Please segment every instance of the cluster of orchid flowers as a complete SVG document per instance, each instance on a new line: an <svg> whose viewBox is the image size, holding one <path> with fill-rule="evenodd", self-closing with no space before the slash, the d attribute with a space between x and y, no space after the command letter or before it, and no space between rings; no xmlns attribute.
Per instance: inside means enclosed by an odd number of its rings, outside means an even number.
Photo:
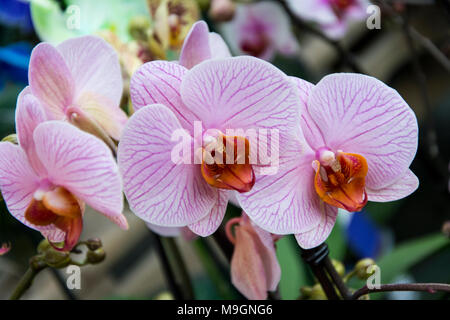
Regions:
<svg viewBox="0 0 450 320"><path fill-rule="evenodd" d="M16 111L16 128L18 143L0 142L0 190L11 214L27 226L41 232L57 250L70 251L77 243L83 228L83 216L86 204L104 215L123 229L129 228L123 212L123 192L128 200L131 211L147 223L152 230L163 235L208 236L214 233L223 222L228 202L232 201L243 209L242 217L231 219L226 226L228 238L236 246L231 264L233 284L248 298L263 299L278 286L281 272L275 253L275 241L284 235L294 234L299 245L305 249L316 247L326 240L334 226L339 208L351 212L359 211L370 201L393 201L411 194L418 186L418 179L409 168L417 150L418 126L414 112L396 91L378 80L365 75L344 73L328 75L315 85L298 78L289 77L270 63L251 56L232 57L226 44L219 34L209 32L206 22L199 21L192 26L182 46L179 61L151 61L141 65L130 79L130 95L134 112L129 119L120 106L123 84L120 62L115 50L100 37L85 36L67 40L55 47L43 42L32 51L29 69L29 85L18 96ZM261 46L267 39L250 37L251 43L244 39L246 52L267 58L273 54L273 50ZM251 139L244 135L248 130L277 132L277 139ZM267 153L257 146L262 143L279 157L274 170L268 170ZM282 37L277 40L278 49L292 51L294 41ZM334 8L344 9L358 1L331 1ZM181 150L189 152L175 162L173 155ZM248 35L261 30L249 28ZM245 148L240 154L237 148L239 144ZM298 5L308 1L291 1ZM230 131L244 134L226 135ZM173 138L176 131L181 141Z"/></svg>

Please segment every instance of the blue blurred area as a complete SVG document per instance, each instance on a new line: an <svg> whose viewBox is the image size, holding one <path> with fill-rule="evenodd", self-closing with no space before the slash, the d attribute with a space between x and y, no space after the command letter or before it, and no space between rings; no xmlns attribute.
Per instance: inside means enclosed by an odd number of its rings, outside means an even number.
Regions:
<svg viewBox="0 0 450 320"><path fill-rule="evenodd" d="M30 44L25 42L21 42L13 44L4 47L0 47L0 91L6 82L13 82L23 84L27 84L28 66L31 52L32 48Z"/></svg>
<svg viewBox="0 0 450 320"><path fill-rule="evenodd" d="M21 29L25 32L30 32L33 28L30 11L29 4L28 2L17 0L1 0L0 11L0 24L11 27L17 27Z"/></svg>
<svg viewBox="0 0 450 320"><path fill-rule="evenodd" d="M347 233L348 244L353 253L359 258L363 258L367 257L376 258L380 251L381 247L381 234L378 228L370 218L370 217L364 210L353 214L347 228Z"/></svg>

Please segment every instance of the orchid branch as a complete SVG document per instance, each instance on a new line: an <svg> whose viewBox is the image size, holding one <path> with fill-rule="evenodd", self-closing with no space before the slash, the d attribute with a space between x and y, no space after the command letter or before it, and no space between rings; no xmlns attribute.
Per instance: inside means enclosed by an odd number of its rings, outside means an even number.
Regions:
<svg viewBox="0 0 450 320"><path fill-rule="evenodd" d="M434 283L411 283L413 284L407 283L409 284L383 284L378 288L368 289L367 285L359 289L352 295L352 299L355 300L366 294L381 292L404 291L414 291L434 293L438 291L445 292L450 292L450 285L446 284Z"/></svg>
<svg viewBox="0 0 450 320"><path fill-rule="evenodd" d="M9 299L12 300L16 300L20 299L25 292L30 288L35 278L40 272L41 271L47 267L47 265L40 263L30 263L29 267L19 282L11 295Z"/></svg>
<svg viewBox="0 0 450 320"><path fill-rule="evenodd" d="M278 0L286 12L289 16L292 22L298 29L307 31L312 34L333 46L340 56L343 61L356 73L365 73L358 64L355 59L353 55L349 52L337 41L333 40L329 38L324 34L318 30L312 27L308 24L295 15L289 7L285 0ZM297 38L298 36L296 32Z"/></svg>

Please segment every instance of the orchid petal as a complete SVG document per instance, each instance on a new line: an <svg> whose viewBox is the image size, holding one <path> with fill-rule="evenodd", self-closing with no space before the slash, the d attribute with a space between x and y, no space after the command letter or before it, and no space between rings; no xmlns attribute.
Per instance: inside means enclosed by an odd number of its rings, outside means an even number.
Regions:
<svg viewBox="0 0 450 320"><path fill-rule="evenodd" d="M320 130L311 118L308 111L308 102L309 96L313 89L314 85L302 79L294 77L289 77L295 84L300 98L299 103L300 108L301 112L301 117L300 126L305 139L308 144L312 147L316 146L322 146L326 144L322 136L322 132Z"/></svg>
<svg viewBox="0 0 450 320"><path fill-rule="evenodd" d="M209 43L211 54L211 58L214 59L227 58L232 56L228 47L224 40L219 34L214 32L210 32L209 35Z"/></svg>
<svg viewBox="0 0 450 320"><path fill-rule="evenodd" d="M177 141L173 141L172 136L174 132L182 132L191 144L192 139L183 128L173 112L163 105L151 105L137 111L129 120L119 144L118 157L119 166L124 182L124 190L133 212L142 219L150 223L163 226L185 226L204 218L210 211L216 200L215 196L217 191L210 187L203 179L198 165L184 164L172 161L171 152L176 147Z"/></svg>
<svg viewBox="0 0 450 320"><path fill-rule="evenodd" d="M34 130L34 138L36 145L36 151L41 161L49 169L48 178L53 184L63 187L117 224L123 229L127 229L126 219L122 216L123 204L122 185L117 166L110 150L101 140L76 128L69 124L58 121L50 121L41 124Z"/></svg>
<svg viewBox="0 0 450 320"><path fill-rule="evenodd" d="M298 96L293 83L282 72L265 61L252 57L235 57L237 58L219 59L206 61L190 70L183 79L181 87L181 96L187 107L196 115L201 115L202 123L205 128L215 128L229 135L227 129L257 130L264 129L272 129L279 130L281 145L284 137L293 135L299 131L300 111L298 107Z"/></svg>
<svg viewBox="0 0 450 320"><path fill-rule="evenodd" d="M219 227L225 215L226 210L228 202L229 194L231 192L221 190L217 190L217 198L216 202L208 215L202 219L188 226L190 230L199 235L203 237L206 237L214 233Z"/></svg>
<svg viewBox="0 0 450 320"><path fill-rule="evenodd" d="M209 30L207 24L203 21L197 21L191 28L184 42L180 55L180 64L188 69L192 68L194 66L203 61L211 58L211 51L209 43Z"/></svg>
<svg viewBox="0 0 450 320"><path fill-rule="evenodd" d="M39 99L46 110L47 115L52 119L62 119L66 108L72 104L75 90L75 84L69 68L61 55L56 48L47 43L41 43L32 50L29 69L29 81L32 93Z"/></svg>
<svg viewBox="0 0 450 320"><path fill-rule="evenodd" d="M123 130L123 128L128 119L127 115L120 107L112 108L108 105L107 100L88 94L90 93L86 93L81 95L77 102L84 107L81 108L98 123L109 136L118 141L119 141Z"/></svg>
<svg viewBox="0 0 450 320"><path fill-rule="evenodd" d="M252 189L248 193L238 194L237 197L241 206L254 223L260 227L274 234L288 234L306 232L311 230L317 226L322 218L320 209L321 201L314 189L314 171L311 164L315 157L313 152L304 145L304 151L301 145L293 145L292 149L287 156L285 164L281 165L285 168L274 175L260 176Z"/></svg>
<svg viewBox="0 0 450 320"><path fill-rule="evenodd" d="M258 236L261 242L260 252L261 258L265 267L266 274L267 290L270 291L274 291L276 290L281 278L281 269L276 255L276 251L273 239L272 234L262 229L257 226L252 224L254 230Z"/></svg>
<svg viewBox="0 0 450 320"><path fill-rule="evenodd" d="M360 154L367 160L369 169L366 180L366 187L376 189L380 189L391 184L404 174L414 158L417 148L418 127L416 118L412 110L396 91L375 78L358 74L333 74L325 77L316 85L309 96L308 111L312 119L320 130L326 145L333 150ZM322 147L317 144L316 148Z"/></svg>
<svg viewBox="0 0 450 320"><path fill-rule="evenodd" d="M258 237L252 229L248 226L235 226L236 242L231 262L231 279L233 284L247 299L254 300L263 300L267 298L267 286L265 266L261 258L259 250L262 246Z"/></svg>
<svg viewBox="0 0 450 320"><path fill-rule="evenodd" d="M60 241L64 239L64 234L59 231L55 226L36 226L32 224L25 219L25 212L32 200L34 192L39 188L39 178L31 167L24 151L18 146L8 142L0 142L0 188L2 196L6 203L8 210L14 217L27 226L31 228L39 231L45 236L54 241Z"/></svg>
<svg viewBox="0 0 450 320"><path fill-rule="evenodd" d="M27 87L20 93L17 101L16 114L16 130L20 146L25 152L31 165L37 174L45 174L46 170L43 166L36 154L33 136L34 129L41 123L47 120L45 113L39 102L30 92L29 87Z"/></svg>
<svg viewBox="0 0 450 320"><path fill-rule="evenodd" d="M167 227L155 225L150 223L146 223L147 227L152 231L157 234L161 236L168 237L176 237L180 236L182 227Z"/></svg>
<svg viewBox="0 0 450 320"><path fill-rule="evenodd" d="M199 119L184 105L181 99L180 90L182 79L187 71L186 68L176 63L164 61L154 61L145 64L139 68L131 78L130 91L132 101L134 109L138 110L143 107L148 105L161 103L168 107L176 116L183 127L193 133L193 122Z"/></svg>
<svg viewBox="0 0 450 320"><path fill-rule="evenodd" d="M308 249L316 247L322 243L327 239L333 228L337 217L338 212L338 208L329 205L323 202L320 203L321 216L321 220L318 226L311 230L307 232L296 234L295 237L299 245L304 249Z"/></svg>
<svg viewBox="0 0 450 320"><path fill-rule="evenodd" d="M119 60L116 52L106 41L99 37L90 35L70 39L63 42L56 48L60 52L73 76L76 90L76 98L86 92L98 95L107 102L105 105L112 109L118 108L120 103L123 89L123 83Z"/></svg>
<svg viewBox="0 0 450 320"><path fill-rule="evenodd" d="M337 17L333 11L331 5L327 1L307 0L297 1L299 0L287 0L288 5L295 14L302 18L306 20L311 20L316 22L320 24L330 24L337 21Z"/></svg>
<svg viewBox="0 0 450 320"><path fill-rule="evenodd" d="M411 194L417 189L419 185L419 181L416 175L412 171L408 169L407 172L396 181L390 185L377 190L366 188L367 193L369 201L384 202L392 201L400 199L405 197Z"/></svg>

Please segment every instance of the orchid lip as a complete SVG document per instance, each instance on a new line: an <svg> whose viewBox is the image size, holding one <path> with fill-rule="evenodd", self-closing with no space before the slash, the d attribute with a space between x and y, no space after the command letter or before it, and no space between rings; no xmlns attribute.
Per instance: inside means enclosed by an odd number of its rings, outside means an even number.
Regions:
<svg viewBox="0 0 450 320"><path fill-rule="evenodd" d="M202 157L201 172L203 177L208 184L214 187L221 189L235 190L241 193L247 192L251 190L255 182L255 174L249 160L250 148L249 141L245 138L237 136L233 137L228 137L222 134L216 138L206 139L206 147L202 149ZM245 147L245 155L238 154L238 141L243 142Z"/></svg>
<svg viewBox="0 0 450 320"><path fill-rule="evenodd" d="M25 212L25 219L31 223L38 226L47 226L53 224L58 228L65 232L65 241L63 247L59 247L53 244L52 245L56 250L70 251L77 242L82 230L82 206L78 199L63 187L56 187L46 191L39 189L35 192L30 204Z"/></svg>
<svg viewBox="0 0 450 320"><path fill-rule="evenodd" d="M367 194L365 190L365 179L368 167L365 158L360 155L356 154L345 153L339 150L335 153L325 148L321 148L315 153L318 160L314 160L312 165L316 173L314 179L315 190L321 199L328 204L352 212L360 211L364 207L368 200Z"/></svg>

